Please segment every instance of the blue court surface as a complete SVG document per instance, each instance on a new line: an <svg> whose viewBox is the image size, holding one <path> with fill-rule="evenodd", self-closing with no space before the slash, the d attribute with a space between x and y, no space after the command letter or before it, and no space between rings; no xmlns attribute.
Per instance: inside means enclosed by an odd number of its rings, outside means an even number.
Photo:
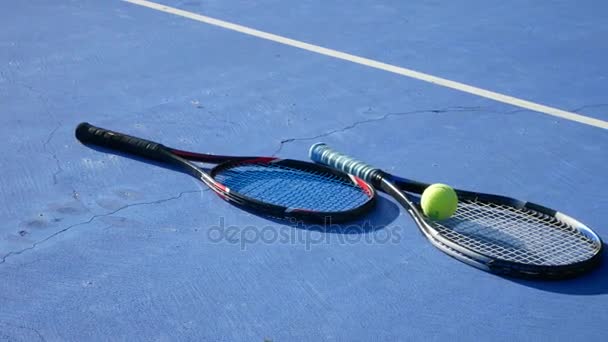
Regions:
<svg viewBox="0 0 608 342"><path fill-rule="evenodd" d="M414 340L509 341L606 341L608 337L608 261L579 278L561 281L538 281L501 277L471 267L440 252L425 239L407 213L384 195L375 210L360 220L321 231L257 216L229 205L196 180L173 170L83 145L74 138L74 128L82 121L162 142L181 149L231 155L267 155L306 160L308 147L319 140L401 176L529 200L564 211L608 238L608 63L608 1L406 1L372 0L351 1L139 0L25 0L0 3L0 133L2 137L0 205L0 341L410 341ZM367 229L352 229L365 221Z"/></svg>

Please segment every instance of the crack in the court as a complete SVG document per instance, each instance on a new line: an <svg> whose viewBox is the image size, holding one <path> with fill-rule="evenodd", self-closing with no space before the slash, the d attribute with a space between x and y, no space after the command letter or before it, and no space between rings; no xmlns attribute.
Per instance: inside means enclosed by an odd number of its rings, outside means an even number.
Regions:
<svg viewBox="0 0 608 342"><path fill-rule="evenodd" d="M88 224L101 217L105 217L113 215L123 210L133 207L147 205L153 205L179 199L185 194L196 193L200 193L205 190L193 190L191 191L185 191L181 192L176 196L148 202L143 202L128 204L117 209L107 213L94 215L87 220L73 224L61 229L45 238L34 243L30 246L21 250L17 251L12 251L4 255L0 260L0 264L5 263L7 258L17 255L21 254L29 250L35 249L38 245L42 244L51 239L76 227Z"/></svg>
<svg viewBox="0 0 608 342"><path fill-rule="evenodd" d="M40 340L46 342L46 340L42 334L36 329L31 327L20 325L4 322L0 322L0 325L10 326L22 329L27 330L34 332L38 336Z"/></svg>
<svg viewBox="0 0 608 342"><path fill-rule="evenodd" d="M382 121L394 116L401 116L426 113L438 114L450 112L467 112L484 110L483 107L477 106L470 107L462 106L455 106L442 109L428 109L403 112L395 112L387 113L381 116L374 118L356 121L353 123L341 128L328 131L314 136L298 138L290 138L281 140L279 146L272 155L273 157L282 151L285 144L297 141L307 141L325 137L332 135L332 134L345 132L358 126L370 123Z"/></svg>
<svg viewBox="0 0 608 342"><path fill-rule="evenodd" d="M570 110L572 112L577 113L585 109L591 108L595 108L608 107L608 103L601 103L597 104L594 104L584 105L580 107Z"/></svg>
<svg viewBox="0 0 608 342"><path fill-rule="evenodd" d="M57 179L58 175L64 171L62 167L59 159L56 154L48 150L47 146L48 146L54 136L56 132L62 125L60 122L57 127L50 133L43 145L43 149L45 153L50 154L53 159L55 162L56 166L56 170L53 174L52 176L53 180L53 184L56 185L57 183Z"/></svg>
<svg viewBox="0 0 608 342"><path fill-rule="evenodd" d="M595 104L583 105L572 109L568 109L569 112L578 113L585 109L593 108L597 108L608 107L608 103L598 103L600 104ZM515 109L515 110L500 112L492 111L490 112L505 114L513 114L525 112L535 112L535 111L528 109Z"/></svg>
<svg viewBox="0 0 608 342"><path fill-rule="evenodd" d="M534 112L528 109L517 109L509 111L499 111L479 106L455 106L442 109L431 109L410 111L406 112L388 113L379 117L357 121L342 128L328 131L314 136L298 138L290 138L281 140L278 147L271 156L275 156L282 151L284 145L296 141L307 141L325 137L336 133L340 133L354 128L360 125L382 121L392 116L402 116L416 114L429 113L438 114L452 112L476 112L483 111L489 113L508 115L524 112ZM576 113L589 108L597 108L608 107L608 103L601 103L597 104L584 105L570 110L569 111Z"/></svg>

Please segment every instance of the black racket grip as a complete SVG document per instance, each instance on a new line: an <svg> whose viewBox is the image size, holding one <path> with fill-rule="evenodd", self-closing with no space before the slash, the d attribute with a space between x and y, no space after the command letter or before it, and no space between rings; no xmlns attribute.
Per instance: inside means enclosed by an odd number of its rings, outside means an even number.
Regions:
<svg viewBox="0 0 608 342"><path fill-rule="evenodd" d="M78 125L75 132L76 138L84 144L91 144L115 150L158 161L166 162L171 159L169 150L163 145L155 142L94 126L88 123L84 122Z"/></svg>

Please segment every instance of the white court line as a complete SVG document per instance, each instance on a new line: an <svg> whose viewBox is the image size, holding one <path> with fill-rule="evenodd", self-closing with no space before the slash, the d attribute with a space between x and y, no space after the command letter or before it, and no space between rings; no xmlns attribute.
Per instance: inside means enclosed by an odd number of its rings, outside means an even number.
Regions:
<svg viewBox="0 0 608 342"><path fill-rule="evenodd" d="M388 64L362 57L284 37L198 14L156 3L144 0L122 0L126 2L183 17L208 24L275 42L343 60L401 75L460 91L511 105L522 108L601 128L608 129L608 122L602 120L555 108L487 90L409 69Z"/></svg>

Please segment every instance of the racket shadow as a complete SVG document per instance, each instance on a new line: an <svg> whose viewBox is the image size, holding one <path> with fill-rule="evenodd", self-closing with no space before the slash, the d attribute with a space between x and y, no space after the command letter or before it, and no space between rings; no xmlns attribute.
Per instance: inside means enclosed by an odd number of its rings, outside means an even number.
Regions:
<svg viewBox="0 0 608 342"><path fill-rule="evenodd" d="M585 274L579 275L575 278L554 280L546 280L519 278L496 275L505 279L530 287L549 292L578 295L595 295L608 293L608 256L605 252L602 256L599 267ZM521 248L529 254L529 250L517 237L510 234L506 231L502 231L494 229L490 229L485 225L480 225L476 223L457 218L450 218L443 223L448 229L453 230L454 234L443 234L451 237L456 240L463 239L469 239L480 242L491 243L494 245L503 247L505 251L517 253ZM535 255L535 262L544 262L543 255Z"/></svg>
<svg viewBox="0 0 608 342"><path fill-rule="evenodd" d="M589 295L608 294L608 253L603 253L598 267L585 274L579 275L575 278L556 280L538 280L504 277L503 278L522 285L538 289L544 291L556 293L576 295ZM608 247L605 243L603 245L604 249Z"/></svg>

